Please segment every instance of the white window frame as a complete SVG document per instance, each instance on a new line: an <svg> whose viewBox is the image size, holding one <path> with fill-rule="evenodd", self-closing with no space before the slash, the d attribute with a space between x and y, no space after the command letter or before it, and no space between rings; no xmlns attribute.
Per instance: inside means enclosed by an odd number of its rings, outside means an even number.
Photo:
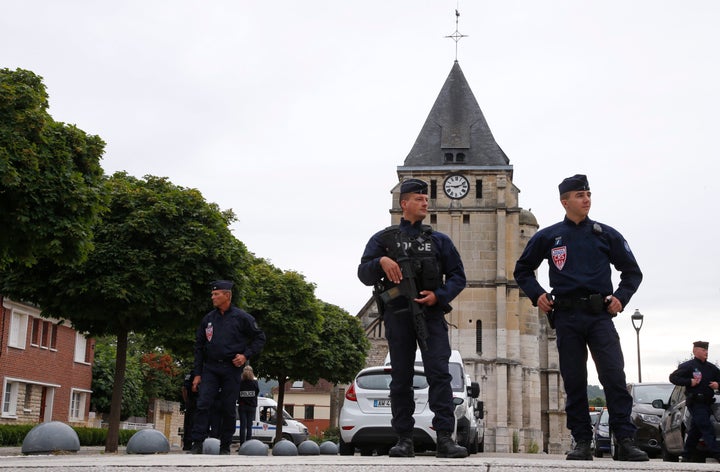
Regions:
<svg viewBox="0 0 720 472"><path fill-rule="evenodd" d="M69 421L74 422L85 421L85 411L88 397L92 391L90 390L72 388L71 390L69 410Z"/></svg>
<svg viewBox="0 0 720 472"><path fill-rule="evenodd" d="M86 360L86 357L88 344L86 336L80 332L76 332L74 354L74 362L88 365L89 364Z"/></svg>
<svg viewBox="0 0 720 472"><path fill-rule="evenodd" d="M19 382L13 381L9 379L5 380L3 389L2 406L2 418L17 418L17 402L18 398Z"/></svg>
<svg viewBox="0 0 720 472"><path fill-rule="evenodd" d="M18 310L13 308L11 312L11 318L9 335L8 340L8 346L20 349L25 349L26 345L28 323L29 317L28 313Z"/></svg>

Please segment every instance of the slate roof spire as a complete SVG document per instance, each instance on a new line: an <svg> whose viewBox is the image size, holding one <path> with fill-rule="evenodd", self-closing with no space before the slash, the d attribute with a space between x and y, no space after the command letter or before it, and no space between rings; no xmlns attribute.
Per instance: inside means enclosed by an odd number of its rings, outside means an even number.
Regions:
<svg viewBox="0 0 720 472"><path fill-rule="evenodd" d="M407 167L418 167L453 165L482 166L509 166L509 160L495 140L490 130L483 114L457 61L455 61L449 74L410 152L403 163Z"/></svg>

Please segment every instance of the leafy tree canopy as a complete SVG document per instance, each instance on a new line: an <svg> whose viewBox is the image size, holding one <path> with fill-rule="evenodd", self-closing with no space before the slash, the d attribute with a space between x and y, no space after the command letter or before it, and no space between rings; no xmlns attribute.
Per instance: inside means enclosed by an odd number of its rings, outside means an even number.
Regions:
<svg viewBox="0 0 720 472"><path fill-rule="evenodd" d="M105 144L98 136L89 135L74 126L54 121L48 112L48 98L42 78L27 70L0 69L0 228L0 269L12 263L32 265L45 257L59 264L73 264L84 259L92 248L92 231L105 208L106 198L103 189L103 172L99 163Z"/></svg>

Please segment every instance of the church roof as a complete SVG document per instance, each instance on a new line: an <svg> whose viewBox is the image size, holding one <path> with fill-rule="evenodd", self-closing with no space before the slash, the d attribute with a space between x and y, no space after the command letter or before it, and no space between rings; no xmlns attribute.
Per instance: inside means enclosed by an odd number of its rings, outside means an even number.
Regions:
<svg viewBox="0 0 720 472"><path fill-rule="evenodd" d="M479 166L509 166L509 160L492 135L484 116L457 61L456 60L412 148L404 162L405 167L420 167L448 165Z"/></svg>

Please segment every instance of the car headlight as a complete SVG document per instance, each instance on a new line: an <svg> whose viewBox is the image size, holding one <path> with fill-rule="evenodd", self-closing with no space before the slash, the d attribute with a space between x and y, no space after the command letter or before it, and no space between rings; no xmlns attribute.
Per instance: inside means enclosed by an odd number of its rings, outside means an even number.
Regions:
<svg viewBox="0 0 720 472"><path fill-rule="evenodd" d="M638 415L645 423L651 424L655 424L659 425L661 421L661 419L659 416L651 414L642 414L642 413Z"/></svg>

